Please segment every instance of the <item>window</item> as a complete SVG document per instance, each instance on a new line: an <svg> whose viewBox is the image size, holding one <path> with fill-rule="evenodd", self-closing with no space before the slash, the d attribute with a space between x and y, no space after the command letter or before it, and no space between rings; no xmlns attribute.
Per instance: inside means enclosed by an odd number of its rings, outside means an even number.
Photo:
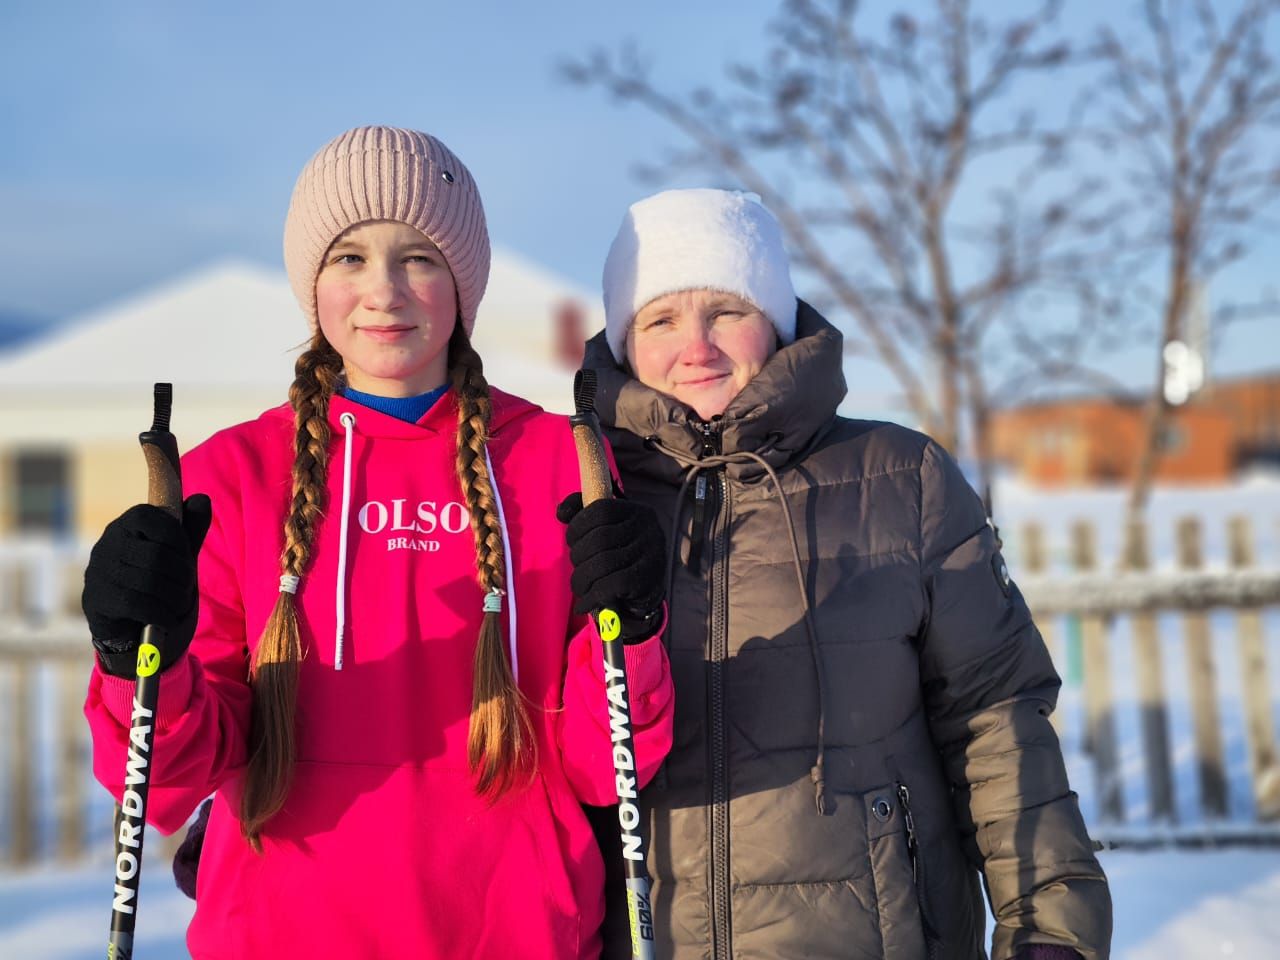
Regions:
<svg viewBox="0 0 1280 960"><path fill-rule="evenodd" d="M1176 453L1184 449L1187 442L1186 429L1174 424L1164 424L1157 439L1157 448L1167 454Z"/></svg>
<svg viewBox="0 0 1280 960"><path fill-rule="evenodd" d="M17 454L14 459L15 496L14 501L14 527L18 532L62 534L70 533L72 526L72 498L69 457L62 452L26 452Z"/></svg>

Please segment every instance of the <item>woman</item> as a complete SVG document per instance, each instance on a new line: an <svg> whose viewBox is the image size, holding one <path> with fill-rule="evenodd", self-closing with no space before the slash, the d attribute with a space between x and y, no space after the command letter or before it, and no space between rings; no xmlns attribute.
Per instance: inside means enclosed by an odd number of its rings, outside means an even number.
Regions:
<svg viewBox="0 0 1280 960"><path fill-rule="evenodd" d="M928 437L889 423L845 419L835 413L845 391L840 334L794 294L779 226L768 210L749 196L713 189L662 192L630 207L603 270L606 329L589 343L584 365L598 374L597 405L629 496L656 508L671 532L670 618L666 637L676 688L675 745L643 801L649 810L658 954L669 957L793 957L984 958L981 870L996 920L993 958L1106 958L1110 935L1110 897L1066 777L1049 718L1060 682L1018 590L1008 579L994 531L951 457ZM606 954L625 956L625 930L611 922Z"/></svg>
<svg viewBox="0 0 1280 960"><path fill-rule="evenodd" d="M593 576L576 575L555 506L579 483L568 421L488 386L469 337L489 271L489 243L480 198L470 173L443 144L422 132L373 126L346 132L320 150L299 176L285 226L285 267L312 331L286 404L218 434L186 455L182 467L188 497L181 524L156 508L138 505L110 524L91 553L83 602L98 657L87 700L97 777L119 796L125 771L135 654L144 622L168 628L147 818L166 833L178 828L204 796L215 794L203 846L188 946L194 956L592 957L598 954L603 882L601 859L578 803L610 804L615 793L599 637L579 610L601 605L600 577L623 578L630 588L612 594L630 624L647 623L662 609L663 534L650 512L625 502L579 515L574 531L594 537ZM668 664L659 640L625 629L640 777L649 778L669 746L672 703Z"/></svg>

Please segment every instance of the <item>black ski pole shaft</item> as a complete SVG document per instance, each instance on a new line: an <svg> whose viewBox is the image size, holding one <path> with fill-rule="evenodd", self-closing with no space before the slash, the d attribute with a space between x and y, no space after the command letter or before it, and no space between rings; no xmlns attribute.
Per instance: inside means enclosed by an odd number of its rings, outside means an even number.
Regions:
<svg viewBox="0 0 1280 960"><path fill-rule="evenodd" d="M110 936L107 953L108 960L128 960L132 958L146 812L154 735L154 718L159 694L163 629L153 624L143 628L136 666L136 680L123 793L116 819L114 887ZM177 441L169 429L172 398L172 384L156 383L154 389L154 414L151 429L138 435L148 470L148 502L165 510L182 520L182 491Z"/></svg>
<svg viewBox="0 0 1280 960"><path fill-rule="evenodd" d="M638 792L638 774L632 729L629 690L618 612L606 607L593 613L603 643L606 684L618 802L617 810L625 869L632 956L638 960L654 960L654 926ZM583 506L612 496L612 483L594 404L596 385L595 371L582 369L575 377L574 397L576 413L570 418L580 469Z"/></svg>

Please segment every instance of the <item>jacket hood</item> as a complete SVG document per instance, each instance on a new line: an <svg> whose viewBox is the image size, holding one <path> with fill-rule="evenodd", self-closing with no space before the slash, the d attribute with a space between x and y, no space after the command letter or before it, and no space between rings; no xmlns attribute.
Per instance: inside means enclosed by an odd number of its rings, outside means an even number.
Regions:
<svg viewBox="0 0 1280 960"><path fill-rule="evenodd" d="M798 300L796 341L776 351L759 373L730 403L720 418L721 449L724 454L754 452L776 469L793 460L830 424L847 389L842 369L843 335L807 303ZM596 410L602 425L607 429L620 468L678 483L684 469L670 457L655 457L646 445L647 439L697 460L701 441L691 425L699 420L690 406L643 384L615 361L602 331L588 342L583 366L597 373ZM764 471L753 462L727 464L726 469L738 479L754 479Z"/></svg>

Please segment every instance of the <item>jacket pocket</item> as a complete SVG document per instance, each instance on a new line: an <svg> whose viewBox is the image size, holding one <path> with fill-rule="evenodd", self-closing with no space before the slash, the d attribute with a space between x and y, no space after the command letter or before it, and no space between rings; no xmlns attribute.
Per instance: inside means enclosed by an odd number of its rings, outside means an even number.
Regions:
<svg viewBox="0 0 1280 960"><path fill-rule="evenodd" d="M936 952L936 947L940 940L929 901L929 887L925 872L927 860L920 845L920 837L914 814L911 807L911 795L906 783L899 782L895 785L903 818L908 851L921 919L928 955L932 959Z"/></svg>
<svg viewBox="0 0 1280 960"><path fill-rule="evenodd" d="M867 841L875 889L878 919L885 957L897 960L928 960L931 954L929 939L926 935L928 925L917 872L920 861L915 848L915 828L910 816L909 792L898 783L864 793L866 809Z"/></svg>

